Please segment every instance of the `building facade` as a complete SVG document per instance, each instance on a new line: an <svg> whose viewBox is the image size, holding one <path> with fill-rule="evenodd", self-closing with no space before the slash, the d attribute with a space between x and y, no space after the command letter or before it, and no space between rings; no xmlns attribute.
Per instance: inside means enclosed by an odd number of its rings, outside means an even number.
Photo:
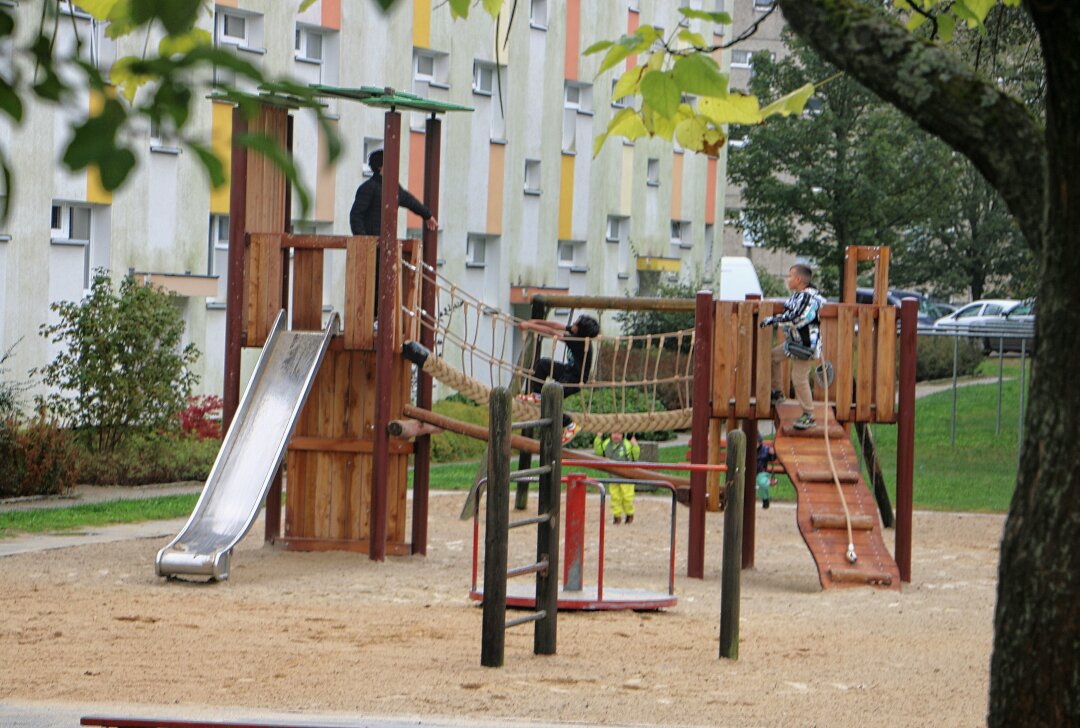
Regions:
<svg viewBox="0 0 1080 728"><path fill-rule="evenodd" d="M443 121L439 272L494 308L527 316L530 295L549 288L576 294L619 295L646 292L664 272L705 277L718 264L724 237L725 161L683 151L664 140L609 140L594 158L593 141L620 107L610 99L614 82L635 60L597 76L602 54L583 57L584 48L652 23L672 34L681 21L680 5L714 10L714 0L520 0L512 26L498 25L477 7L469 21L452 21L448 4L434 0L399 0L387 14L373 0L317 0L301 13L299 0L221 0L200 21L215 41L272 74L339 87L387 86L475 108L473 112L452 114ZM0 345L14 348L6 376L25 377L57 353L36 332L50 318L49 303L82 298L95 268L107 268L115 279L131 271L177 292L189 339L204 352L199 365L203 392L221 392L224 340L224 300L229 217L228 186L213 190L199 163L169 129L143 129L136 172L120 192L107 194L93 172L69 173L59 163L72 120L93 113L102 101L84 93L72 107L28 104L23 125L0 127L0 140L13 162L12 213L0 234ZM311 111L297 111L294 118L294 156L313 203L304 216L294 193L293 231L346 235L354 190L365 178L367 153L382 146L382 112L349 102L330 99L327 110L346 146L335 166L326 164L326 141ZM117 57L140 54L146 38L107 39L103 24L63 2L57 42L71 48L78 34L84 56L106 72ZM199 102L185 132L205 139L227 160L231 141L231 106L207 98ZM415 113L403 119L401 183L420 196L424 117ZM325 310L343 308L344 266L333 253L325 258ZM404 211L399 214L399 234L419 236L420 219ZM17 6L21 27L33 26L38 9L26 2ZM682 22L709 37L713 26Z"/></svg>

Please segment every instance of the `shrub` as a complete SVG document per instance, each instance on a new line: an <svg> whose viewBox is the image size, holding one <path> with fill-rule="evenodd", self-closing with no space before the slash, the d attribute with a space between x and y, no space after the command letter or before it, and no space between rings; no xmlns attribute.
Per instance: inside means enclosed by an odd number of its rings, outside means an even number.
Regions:
<svg viewBox="0 0 1080 728"><path fill-rule="evenodd" d="M0 420L6 420L15 416L18 412L20 395L29 385L25 382L14 382L0 379ZM12 355L15 347L19 342L18 341L0 356L0 375L5 374L8 370L4 365Z"/></svg>
<svg viewBox="0 0 1080 728"><path fill-rule="evenodd" d="M222 421L223 399L215 395L200 395L188 397L187 407L179 414L180 420L181 432L186 435L190 435L200 439L222 439Z"/></svg>
<svg viewBox="0 0 1080 728"><path fill-rule="evenodd" d="M485 449L485 443L477 439L456 433L445 431L431 437L431 457L433 462L450 462L480 458ZM465 422L482 426L486 428L488 424L488 411L486 406L481 406L470 402L463 397L452 397L436 402L433 406L433 412Z"/></svg>
<svg viewBox="0 0 1080 728"><path fill-rule="evenodd" d="M649 410L647 396L641 390L633 389L598 388L593 390L575 394L565 400L565 410L587 411L593 414L611 414L623 412L644 412ZM636 432L638 439L646 440L663 441L672 439L676 436L672 430ZM566 446L578 448L592 447L596 433L582 431ZM662 403L658 401L655 410L666 410ZM626 432L627 437L632 433Z"/></svg>
<svg viewBox="0 0 1080 728"><path fill-rule="evenodd" d="M930 336L922 336L917 339L916 381L922 381L953 377L954 339L950 337ZM960 337L956 352L958 376L966 376L974 374L983 357L981 340Z"/></svg>
<svg viewBox="0 0 1080 728"><path fill-rule="evenodd" d="M15 417L9 417L0 422L0 497L13 497L39 495L59 495L67 492L74 487L79 471L79 455L77 446L68 432L62 430L42 413L25 424Z"/></svg>
<svg viewBox="0 0 1080 728"><path fill-rule="evenodd" d="M220 448L220 440L165 433L138 433L124 437L119 445L110 451L82 450L80 460L80 480L86 484L109 485L141 485L153 483L206 480Z"/></svg>
<svg viewBox="0 0 1080 728"><path fill-rule="evenodd" d="M54 361L40 371L44 383L58 391L46 398L51 410L81 435L86 445L93 451L107 452L116 448L125 437L140 430L152 431L176 427L176 415L182 410L197 376L189 370L199 354L194 345L181 346L184 324L170 294L125 278L115 294L108 274L99 270L95 275L89 296L80 303L58 302L49 307L60 318L57 324L41 325L41 334L63 348Z"/></svg>

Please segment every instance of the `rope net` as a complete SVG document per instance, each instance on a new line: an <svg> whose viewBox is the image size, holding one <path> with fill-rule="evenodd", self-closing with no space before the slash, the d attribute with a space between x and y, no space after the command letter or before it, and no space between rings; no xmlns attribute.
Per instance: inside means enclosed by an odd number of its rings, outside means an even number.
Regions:
<svg viewBox="0 0 1080 728"><path fill-rule="evenodd" d="M551 371L551 361L561 376L555 376L567 390L566 414L586 432L639 432L690 427L694 329L642 336L599 336L587 339L542 335L520 328L524 320L489 305L421 263L422 274L410 276L417 289L410 298L419 302L419 287L426 281L437 291L433 310L402 310L406 317L419 317L418 325L433 334L434 347L422 369L443 383L477 402L486 403L491 387L504 386L515 392L538 391ZM516 399L512 405L515 418L530 419L539 416L538 403ZM566 362L568 345L583 344L586 364ZM402 266L417 272L406 260ZM575 313L571 311L567 321L573 321Z"/></svg>

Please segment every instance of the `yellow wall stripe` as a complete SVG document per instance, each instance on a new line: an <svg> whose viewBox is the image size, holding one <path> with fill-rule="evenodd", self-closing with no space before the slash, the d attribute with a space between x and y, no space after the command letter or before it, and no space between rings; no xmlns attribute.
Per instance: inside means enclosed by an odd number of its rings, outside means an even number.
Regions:
<svg viewBox="0 0 1080 728"><path fill-rule="evenodd" d="M211 190L210 201L210 212L214 214L229 214L230 202L230 193L232 130L232 121L233 105L214 101L212 109L212 127L211 146L212 150L224 166L226 182L221 186Z"/></svg>
<svg viewBox="0 0 1080 728"><path fill-rule="evenodd" d="M430 39L431 31L431 0L413 0L413 43L414 47L425 48L431 48L431 43Z"/></svg>
<svg viewBox="0 0 1080 728"><path fill-rule="evenodd" d="M95 165L87 167L86 184L86 201L95 204L111 204L113 200L112 194L105 189L101 181L99 168ZM99 115L102 111L104 106L104 97L99 91L91 90L89 96L89 113L91 117Z"/></svg>
<svg viewBox="0 0 1080 728"><path fill-rule="evenodd" d="M567 240L572 239L573 205L574 187L574 156L563 154L561 162L560 193L559 204L558 236L560 240Z"/></svg>
<svg viewBox="0 0 1080 728"><path fill-rule="evenodd" d="M651 257L647 256L637 258L636 270L644 271L678 272L681 268L681 260L677 258L657 257Z"/></svg>

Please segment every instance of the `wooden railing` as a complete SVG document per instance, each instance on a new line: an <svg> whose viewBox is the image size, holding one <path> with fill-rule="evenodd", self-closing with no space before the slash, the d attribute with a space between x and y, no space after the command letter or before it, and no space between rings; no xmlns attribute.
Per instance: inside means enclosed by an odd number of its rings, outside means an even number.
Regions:
<svg viewBox="0 0 1080 728"><path fill-rule="evenodd" d="M828 400L836 405L837 419L843 422L894 422L896 418L897 311L893 305L849 304L826 304L821 313L823 355L834 367L836 378L828 393ZM771 350L783 340L772 328L759 329L759 320L782 311L782 303L775 301L717 301L713 337L712 411L714 417L745 419L765 419L773 417L770 394L773 389L787 391L791 380L785 363L781 382L773 382L771 372ZM815 383L815 399L821 401L825 395Z"/></svg>

